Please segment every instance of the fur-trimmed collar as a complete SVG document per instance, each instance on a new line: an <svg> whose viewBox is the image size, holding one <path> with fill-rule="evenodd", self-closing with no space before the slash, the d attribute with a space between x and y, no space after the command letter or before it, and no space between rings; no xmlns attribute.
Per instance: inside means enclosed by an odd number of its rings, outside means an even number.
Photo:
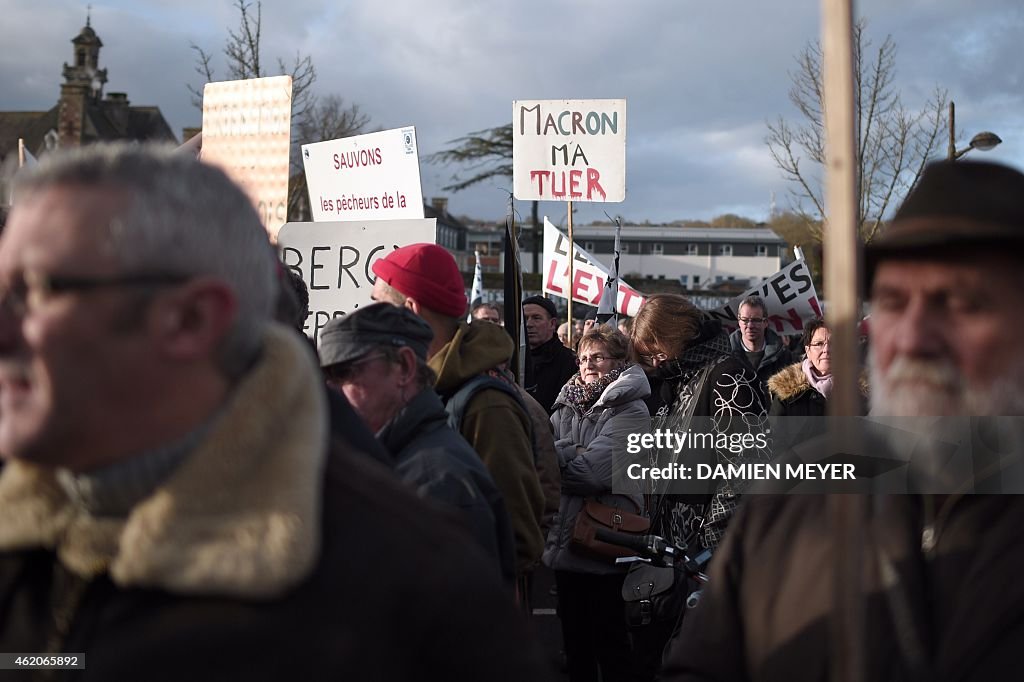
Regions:
<svg viewBox="0 0 1024 682"><path fill-rule="evenodd" d="M776 397L781 401L786 401L796 397L812 387L803 371L801 363L797 362L781 370L768 379L767 385L772 395ZM865 374L861 373L859 380L859 388L862 396L868 396L868 382Z"/></svg>
<svg viewBox="0 0 1024 682"><path fill-rule="evenodd" d="M801 363L797 362L784 368L769 378L767 385L771 393L782 401L788 400L797 396L811 387L810 383L802 370Z"/></svg>
<svg viewBox="0 0 1024 682"><path fill-rule="evenodd" d="M294 332L275 326L268 331L261 360L240 382L202 443L154 493L134 507L126 519L94 517L71 503L52 470L17 461L10 461L0 476L0 551L41 547L55 549L61 562L72 572L87 578L107 571L116 585L158 588L177 593L253 597L276 597L303 580L312 571L320 551L322 474L326 459L328 418L321 380L307 348Z"/></svg>

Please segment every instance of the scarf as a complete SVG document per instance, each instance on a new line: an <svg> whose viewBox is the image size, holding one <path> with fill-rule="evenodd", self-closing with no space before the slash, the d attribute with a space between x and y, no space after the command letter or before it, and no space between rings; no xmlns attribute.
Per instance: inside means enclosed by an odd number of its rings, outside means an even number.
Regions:
<svg viewBox="0 0 1024 682"><path fill-rule="evenodd" d="M575 374L566 384L564 397L566 402L581 412L586 412L594 405L609 385L624 371L620 368L611 371L596 381L588 384L583 382L580 373Z"/></svg>
<svg viewBox="0 0 1024 682"><path fill-rule="evenodd" d="M822 395L827 400L831 393L833 382L833 377L831 374L825 375L819 375L811 363L810 358L806 358L801 362L801 367L805 376L812 387Z"/></svg>

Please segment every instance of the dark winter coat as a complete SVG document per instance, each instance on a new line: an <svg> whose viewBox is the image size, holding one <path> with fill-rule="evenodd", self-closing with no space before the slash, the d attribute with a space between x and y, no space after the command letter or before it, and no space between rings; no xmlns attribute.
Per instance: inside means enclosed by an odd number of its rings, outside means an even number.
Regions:
<svg viewBox="0 0 1024 682"><path fill-rule="evenodd" d="M1015 495L965 495L931 503L916 495L868 498L872 510L864 528L864 541L857 546L863 558L863 651L856 655L863 667L863 680L984 681L1018 679L1024 636L1024 497ZM837 542L829 511L829 496L795 496L750 499L737 516L716 557L698 608L683 620L682 630L669 651L660 679L670 682L727 681L764 682L825 682L830 679L831 643L829 631L835 597ZM911 673L914 649L921 652L917 676ZM883 565L892 567L890 578L882 579Z"/></svg>
<svg viewBox="0 0 1024 682"><path fill-rule="evenodd" d="M826 398L812 386L804 373L801 363L797 362L783 369L770 378L768 382L768 387L771 397L770 416L790 416L811 417L824 416L826 412Z"/></svg>
<svg viewBox="0 0 1024 682"><path fill-rule="evenodd" d="M7 464L0 481L0 652L85 652L86 669L56 672L56 679L91 681L124 680L413 680L523 680L550 677L543 658L487 560L467 536L380 467L336 442L329 448L327 409L317 369L292 332L271 331L260 362L243 378L201 442L152 494L136 504L126 518L94 516L61 487L53 470L17 461Z"/></svg>
<svg viewBox="0 0 1024 682"><path fill-rule="evenodd" d="M555 430L556 444L562 471L562 492L558 517L548 536L543 558L546 565L554 569L599 574L623 572L624 568L613 563L584 557L571 551L570 546L574 524L586 498L596 498L599 502L635 513L643 509L640 488L635 495L612 495L613 471L613 458L626 456L627 436L632 433L641 434L650 432L650 417L643 399L649 395L650 387L642 369L634 364L607 386L593 406L584 413L567 400L564 387L556 402L557 408L551 419Z"/></svg>
<svg viewBox="0 0 1024 682"><path fill-rule="evenodd" d="M801 363L797 362L785 368L769 379L768 386L771 396L770 417L814 417L825 416L827 405L826 398L811 385L802 368ZM859 384L861 399L861 414L867 414L868 386L866 378L862 376Z"/></svg>
<svg viewBox="0 0 1024 682"><path fill-rule="evenodd" d="M696 401L693 414L700 429L726 434L758 434L766 430L767 408L754 372L732 352L728 337L717 322L704 322L700 336L685 349L681 357L662 363L655 372L655 379L660 381L664 404L652 421L652 431L667 430L680 433L685 430L684 417L692 401ZM738 503L742 485L737 480L717 484L700 494L680 496L670 495L656 502L654 525L659 534L690 545L712 549L716 547ZM739 463L769 460L769 453L758 449L747 449L739 454L717 449L712 451L684 450L678 457L671 451L656 452L658 467L677 461L716 463ZM694 395L706 369L707 377L699 393Z"/></svg>
<svg viewBox="0 0 1024 682"><path fill-rule="evenodd" d="M747 358L746 351L742 342L742 330L737 329L729 337L730 346L736 357L750 369L756 373L766 406L769 402L769 396L767 382L775 374L792 363L794 359L793 355L780 336L770 329L765 329L765 341L764 354L760 363L757 368L753 367Z"/></svg>
<svg viewBox="0 0 1024 682"><path fill-rule="evenodd" d="M532 425L529 415L517 398L501 390L488 388L475 394L466 407L462 417L460 433L481 458L502 495L512 522L516 548L517 572L529 571L538 564L543 548L544 538L541 530L545 501L544 492L540 482L533 450ZM490 322L478 320L470 324L461 323L452 339L431 357L429 363L438 376L435 388L443 396L451 396L468 381L509 361L513 348L513 341L504 329Z"/></svg>
<svg viewBox="0 0 1024 682"><path fill-rule="evenodd" d="M575 353L560 342L556 335L536 348L530 349L525 371L524 385L527 391L551 414L555 408L555 401L564 385L578 370Z"/></svg>
<svg viewBox="0 0 1024 682"><path fill-rule="evenodd" d="M432 388L426 388L410 400L377 434L378 441L392 454L396 476L414 486L420 497L432 499L457 512L478 544L494 561L495 566L507 581L513 582L515 574L515 551L510 521L503 500L490 475L477 454L462 437L448 426L448 416L440 398Z"/></svg>

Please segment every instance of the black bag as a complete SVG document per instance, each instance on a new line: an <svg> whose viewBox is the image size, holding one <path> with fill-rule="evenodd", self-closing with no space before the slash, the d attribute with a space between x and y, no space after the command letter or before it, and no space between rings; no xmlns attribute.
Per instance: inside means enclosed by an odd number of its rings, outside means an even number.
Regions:
<svg viewBox="0 0 1024 682"><path fill-rule="evenodd" d="M631 566L624 579L622 590L622 596L625 603L625 617L627 625L630 629L637 629L656 623L674 622L682 611L688 595L692 590L684 573L672 567L658 567L645 562L637 562Z"/></svg>

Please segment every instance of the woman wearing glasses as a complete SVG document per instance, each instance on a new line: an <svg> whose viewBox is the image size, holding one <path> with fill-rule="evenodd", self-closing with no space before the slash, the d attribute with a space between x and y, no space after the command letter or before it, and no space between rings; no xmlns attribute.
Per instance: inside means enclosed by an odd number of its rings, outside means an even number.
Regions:
<svg viewBox="0 0 1024 682"><path fill-rule="evenodd" d="M802 341L805 357L802 361L788 366L771 377L768 382L771 399L770 416L824 416L826 412L826 402L832 390L832 377L830 361L830 331L823 320L819 318L805 325Z"/></svg>
<svg viewBox="0 0 1024 682"><path fill-rule="evenodd" d="M644 400L651 391L643 369L627 362L628 341L619 331L599 325L583 335L578 348L579 371L561 388L551 419L561 471L562 491L558 518L547 539L543 561L555 571L561 620L570 681L610 682L633 679L633 665L623 612L621 591L625 568L614 563L614 559L591 556L572 544L574 523L588 499L636 514L643 510L639 487L634 495L612 494L612 457L625 455L628 435L648 433L651 421Z"/></svg>
<svg viewBox="0 0 1024 682"><path fill-rule="evenodd" d="M831 347L831 333L824 320L818 318L806 325L802 336L805 358L800 362L790 365L770 378L768 383L771 399L770 416L825 416L827 401L831 393L833 380L830 363ZM862 379L860 388L864 403L861 408L866 408L867 385Z"/></svg>
<svg viewBox="0 0 1024 682"><path fill-rule="evenodd" d="M753 447L728 448L721 438L753 441L766 427L767 406L755 371L732 352L729 336L717 321L705 320L703 314L685 297L675 294L658 294L649 297L634 319L631 338L634 354L650 376L652 386L659 385L661 405L651 422L655 435L668 431L680 438L692 432L711 437L715 445L698 447L662 448L651 453L652 464L658 468L677 463L693 470L695 463L736 464L768 460L768 453ZM695 557L704 549L715 550L738 503L742 484L739 480L714 481L697 490L655 487L651 499L652 531L679 546L686 546ZM652 623L634 634L634 644L641 667L639 679L651 679L660 664L662 652L676 622Z"/></svg>

